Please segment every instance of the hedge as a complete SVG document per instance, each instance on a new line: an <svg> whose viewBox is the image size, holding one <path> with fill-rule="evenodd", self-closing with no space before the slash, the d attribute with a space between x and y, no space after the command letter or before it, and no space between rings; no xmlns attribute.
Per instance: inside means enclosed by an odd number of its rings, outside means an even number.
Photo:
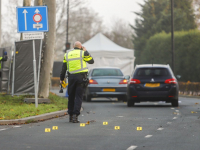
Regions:
<svg viewBox="0 0 200 150"><path fill-rule="evenodd" d="M192 30L188 31L184 31L176 32L174 34L175 41L174 45L175 49L174 48L175 64L175 69L174 74L177 75L181 75L181 79L180 80L185 82L189 81L194 82L199 82L200 80L200 31L196 30ZM170 33L168 34L164 32L156 34L154 36L150 37L144 50L142 54L141 62L145 64L152 64L150 63L159 64L170 64L171 67L172 58L171 47L171 35Z"/></svg>

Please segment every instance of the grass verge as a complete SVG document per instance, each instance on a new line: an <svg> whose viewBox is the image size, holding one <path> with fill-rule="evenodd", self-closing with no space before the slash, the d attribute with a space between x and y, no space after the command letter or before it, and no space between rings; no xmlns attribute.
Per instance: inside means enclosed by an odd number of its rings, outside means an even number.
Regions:
<svg viewBox="0 0 200 150"><path fill-rule="evenodd" d="M24 98L29 98L32 96L14 96L14 97L6 95L0 95L0 120L4 120L17 119L43 114L67 109L67 99L56 95L56 94L50 92L49 98L51 102L50 104L38 104L38 108L35 108L35 104L28 104L24 102Z"/></svg>

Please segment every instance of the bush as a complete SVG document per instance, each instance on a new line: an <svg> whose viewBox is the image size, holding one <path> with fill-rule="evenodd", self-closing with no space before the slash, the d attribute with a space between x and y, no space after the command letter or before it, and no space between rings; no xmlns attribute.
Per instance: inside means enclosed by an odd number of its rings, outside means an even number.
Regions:
<svg viewBox="0 0 200 150"><path fill-rule="evenodd" d="M175 47L174 52L175 59L174 66L175 64L175 69L174 74L177 75L181 75L181 81L187 82L188 81L195 82L199 82L200 80L199 76L200 72L200 31L196 30L191 30L189 31L185 31L175 32L174 36L175 38L175 44L174 42ZM151 64L149 63L160 64L170 64L171 67L172 58L171 47L171 34L168 34L164 32L163 32L161 33L156 34L149 39L145 48L145 49L142 54L141 62L147 64L145 63Z"/></svg>

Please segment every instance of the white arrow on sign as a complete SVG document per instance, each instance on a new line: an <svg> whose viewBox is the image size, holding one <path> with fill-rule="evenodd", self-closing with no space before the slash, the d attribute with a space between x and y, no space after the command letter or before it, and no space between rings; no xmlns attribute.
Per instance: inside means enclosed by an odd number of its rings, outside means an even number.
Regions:
<svg viewBox="0 0 200 150"><path fill-rule="evenodd" d="M37 13L41 12L37 9L35 11L35 13L39 14Z"/></svg>
<svg viewBox="0 0 200 150"><path fill-rule="evenodd" d="M24 18L25 22L25 30L27 30L27 22L26 17L26 13L28 13L26 9L24 9L23 14L24 12L24 16L25 20Z"/></svg>

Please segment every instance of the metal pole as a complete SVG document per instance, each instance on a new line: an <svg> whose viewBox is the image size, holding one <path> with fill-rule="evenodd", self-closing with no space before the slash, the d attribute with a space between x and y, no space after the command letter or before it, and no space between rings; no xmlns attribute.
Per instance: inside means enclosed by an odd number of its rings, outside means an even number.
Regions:
<svg viewBox="0 0 200 150"><path fill-rule="evenodd" d="M13 57L13 66L12 79L12 96L14 96L14 87L15 73L15 63L16 49L16 43L15 41L15 45Z"/></svg>
<svg viewBox="0 0 200 150"><path fill-rule="evenodd" d="M37 94L39 91L39 86L40 72L41 62L41 58L42 44L42 38L41 40L40 46L39 59L38 71L38 75L37 86Z"/></svg>
<svg viewBox="0 0 200 150"><path fill-rule="evenodd" d="M35 50L35 40L33 40L33 61L34 75L34 80L35 94L35 106L37 109L38 105L38 99L37 86L37 76L36 63Z"/></svg>
<svg viewBox="0 0 200 150"><path fill-rule="evenodd" d="M67 23L66 36L66 51L67 49L68 38L68 34L69 22L69 0L68 0L67 7Z"/></svg>
<svg viewBox="0 0 200 150"><path fill-rule="evenodd" d="M175 72L174 63L174 17L173 12L174 4L174 0L171 0L171 43L172 57L172 68L173 72Z"/></svg>

